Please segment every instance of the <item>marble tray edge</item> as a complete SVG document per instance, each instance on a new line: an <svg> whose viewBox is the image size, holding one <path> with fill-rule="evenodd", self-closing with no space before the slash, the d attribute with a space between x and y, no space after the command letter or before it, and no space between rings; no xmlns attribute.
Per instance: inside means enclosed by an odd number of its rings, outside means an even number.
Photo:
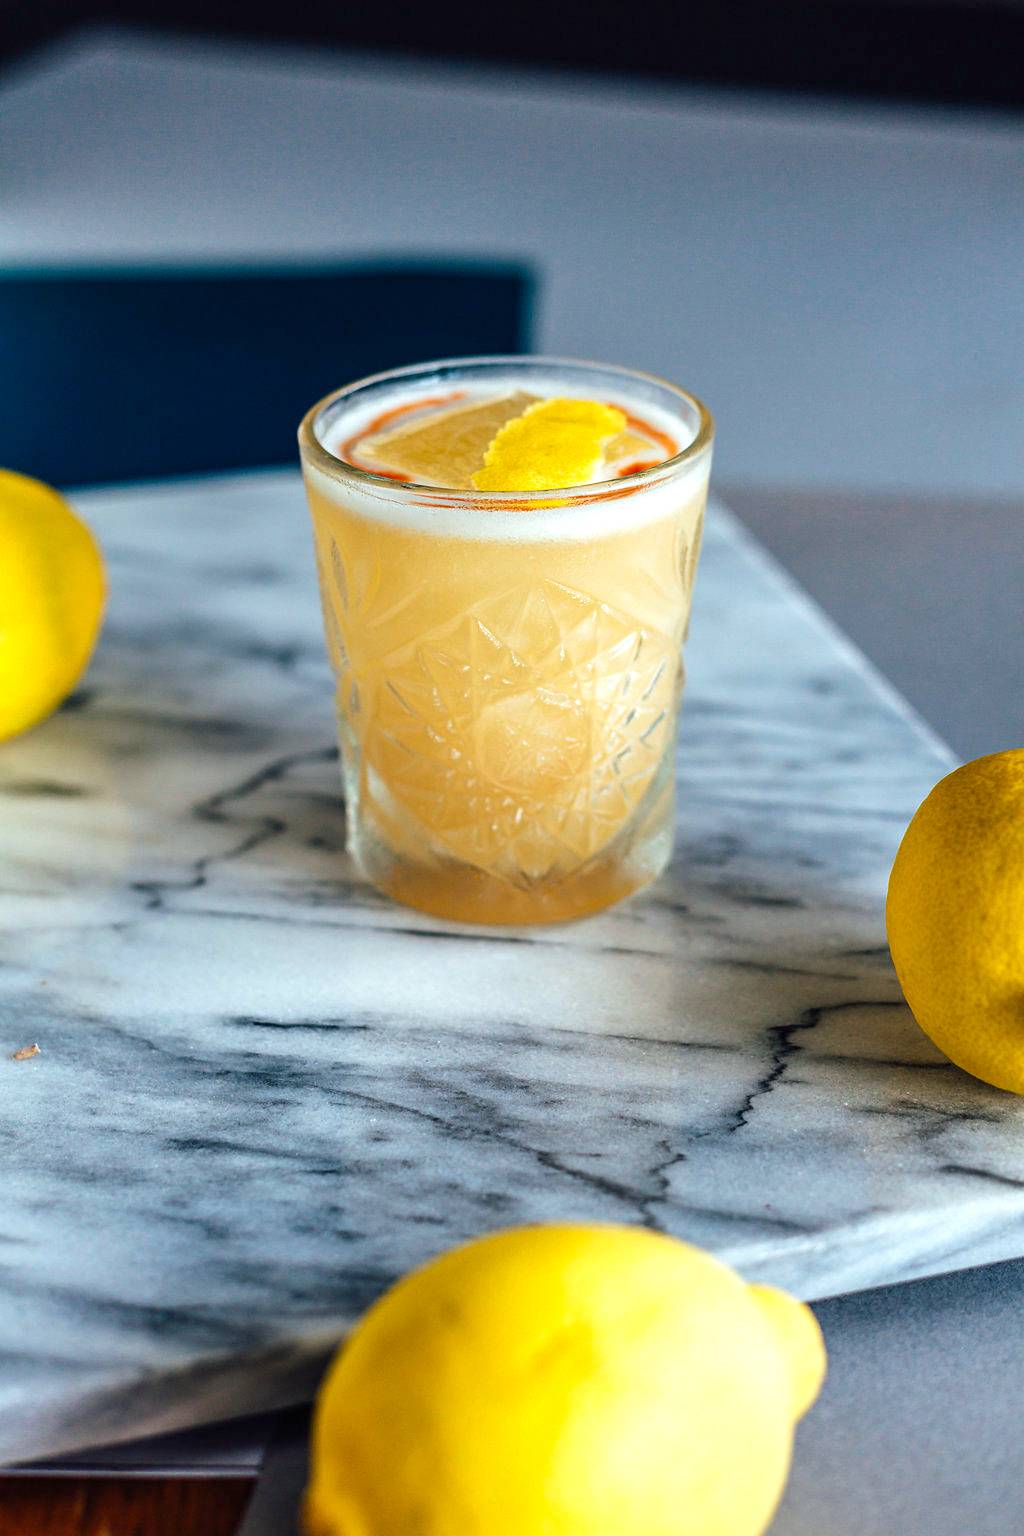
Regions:
<svg viewBox="0 0 1024 1536"><path fill-rule="evenodd" d="M728 503L712 492L708 505L709 515L725 523L750 562L769 574L772 580L785 589L793 606L812 618L816 626L825 632L835 648L870 688L877 698L906 721L923 746L935 757L952 769L961 761L952 749L909 701L796 578L746 525ZM699 604L699 572L694 607Z"/></svg>
<svg viewBox="0 0 1024 1536"><path fill-rule="evenodd" d="M251 1415L295 1407L311 1402L327 1363L355 1320L339 1318L336 1324L315 1327L307 1336L234 1355L213 1354L186 1368L148 1372L127 1383L122 1377L95 1382L73 1410L41 1401L32 1409L5 1409L0 1420L0 1465L42 1460ZM793 1249L758 1254L747 1247L740 1268L746 1280L785 1287L812 1304L843 1295L907 1283L945 1273L959 1273L1019 1258L1024 1237L1024 1205L1018 1193L1008 1191L962 1204L972 1220L955 1225L956 1211L947 1206L921 1213L912 1230L923 1240L908 1245L905 1217L901 1219L899 1244L884 1244L892 1222L885 1214L862 1222L836 1244L835 1233L813 1234ZM957 1264L955 1250L970 1245L970 1259ZM842 1283L835 1283L844 1261L847 1267ZM815 1250L821 1252L821 1267L815 1270ZM12 1418L17 1422L17 1433L9 1432ZM803 1267L802 1284L794 1275ZM729 1263L728 1250L718 1255Z"/></svg>
<svg viewBox="0 0 1024 1536"><path fill-rule="evenodd" d="M72 1409L68 1407L66 1394L59 1392L37 1399L34 1406L7 1404L0 1412L0 1467L28 1473L37 1463L252 1416L273 1413L311 1403L326 1366L347 1331L340 1327L318 1330L307 1338L288 1341L240 1354L214 1354L187 1367L162 1371L157 1368L128 1380L111 1372L109 1381L94 1375Z"/></svg>

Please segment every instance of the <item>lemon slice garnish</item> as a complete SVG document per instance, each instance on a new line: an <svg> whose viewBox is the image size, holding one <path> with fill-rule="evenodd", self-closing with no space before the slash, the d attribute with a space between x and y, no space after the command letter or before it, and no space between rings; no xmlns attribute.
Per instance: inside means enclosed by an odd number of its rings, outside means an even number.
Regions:
<svg viewBox="0 0 1024 1536"><path fill-rule="evenodd" d="M624 412L600 402L567 398L553 398L538 402L500 428L486 451L483 467L472 475L472 486L481 491L536 491L568 488L592 481L603 463L605 446L627 426Z"/></svg>
<svg viewBox="0 0 1024 1536"><path fill-rule="evenodd" d="M627 429L608 442L605 451L605 464L611 467L634 460L656 460L663 456L663 450L657 446L648 438L635 431Z"/></svg>
<svg viewBox="0 0 1024 1536"><path fill-rule="evenodd" d="M524 392L515 392L506 396L455 406L364 438L357 445L357 455L371 467L401 472L420 482L432 483L449 488L470 488L472 474L483 466L487 448L500 428L510 419L519 416L537 398Z"/></svg>

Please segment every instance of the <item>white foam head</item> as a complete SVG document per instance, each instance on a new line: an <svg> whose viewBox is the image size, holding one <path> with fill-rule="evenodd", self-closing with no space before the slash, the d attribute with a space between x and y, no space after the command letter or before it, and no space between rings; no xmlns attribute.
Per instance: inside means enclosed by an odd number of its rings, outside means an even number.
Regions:
<svg viewBox="0 0 1024 1536"><path fill-rule="evenodd" d="M313 408L301 425L300 438L305 474L317 493L361 517L442 537L512 541L587 539L668 517L705 491L709 471L713 429L710 417L699 401L661 380L625 369L568 360L528 357L460 360L423 365L376 376L334 394ZM355 468L338 457L341 445L368 429L382 413L456 390L464 391L466 400L522 391L542 397L556 396L608 400L667 434L680 446L675 456L639 473L557 492L486 494L402 483Z"/></svg>

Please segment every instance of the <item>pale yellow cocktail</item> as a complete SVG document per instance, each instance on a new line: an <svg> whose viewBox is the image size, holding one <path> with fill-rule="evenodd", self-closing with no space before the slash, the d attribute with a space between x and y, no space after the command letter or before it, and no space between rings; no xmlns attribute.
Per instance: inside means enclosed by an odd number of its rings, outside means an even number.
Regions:
<svg viewBox="0 0 1024 1536"><path fill-rule="evenodd" d="M353 855L371 881L403 902L446 917L495 924L557 921L601 909L654 878L670 854L673 819L673 751L682 678L682 650L699 547L711 448L711 423L697 402L666 385L625 371L524 359L431 366L366 382L314 408L303 424L301 439L330 655L338 678L338 717ZM359 447L398 421L429 424L433 414L509 398L513 391L604 400L624 408L634 431L629 452L646 436L648 465L615 464L615 477L559 491L522 495L418 483L367 468Z"/></svg>

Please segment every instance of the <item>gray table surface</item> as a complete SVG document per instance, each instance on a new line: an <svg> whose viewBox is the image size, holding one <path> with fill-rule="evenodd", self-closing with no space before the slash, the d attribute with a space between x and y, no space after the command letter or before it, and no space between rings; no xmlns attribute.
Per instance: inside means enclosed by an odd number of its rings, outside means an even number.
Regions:
<svg viewBox="0 0 1024 1536"><path fill-rule="evenodd" d="M792 1479L772 1536L1017 1536L1024 1526L1020 1485L1024 1459L1017 1430L1024 1405L1024 1261L829 1300L815 1307L829 1347L830 1373L821 1401L799 1429ZM1018 599L1024 577L1024 508L1010 501L774 492L733 485L727 492L729 502L943 737L965 758L1024 743L1024 634Z"/></svg>
<svg viewBox="0 0 1024 1536"><path fill-rule="evenodd" d="M314 254L454 248L538 257L549 287L540 320L547 349L616 356L700 383L721 417L720 489L755 530L961 755L1021 744L1024 415L1024 124L967 117L760 103L754 98L653 90L639 103L634 87L481 77L235 50L148 48L112 37L0 83L0 259L15 262L96 257ZM820 1303L832 1367L822 1400L800 1430L793 1476L774 1536L1018 1536L1021 1530L1024 1262ZM656 226L635 239L630 211L638 165L654 159L665 168ZM345 172L335 200L309 204L297 167L316 177L326 154ZM517 195L499 173L512 154L521 170ZM160 1454L197 1459L188 1442ZM462 174L445 177L454 147Z"/></svg>

